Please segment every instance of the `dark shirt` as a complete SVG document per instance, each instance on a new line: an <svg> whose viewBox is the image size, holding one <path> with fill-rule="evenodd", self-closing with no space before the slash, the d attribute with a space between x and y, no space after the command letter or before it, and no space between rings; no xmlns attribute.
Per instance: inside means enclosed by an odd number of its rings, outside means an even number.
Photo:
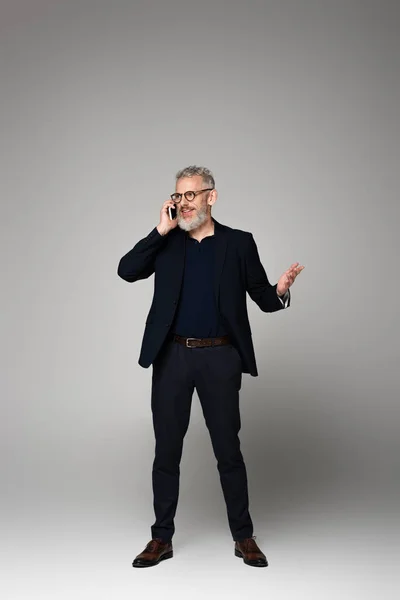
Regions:
<svg viewBox="0 0 400 600"><path fill-rule="evenodd" d="M187 232L186 249L183 282L176 314L171 328L172 332L184 337L193 337L202 338L226 335L227 331L223 324L215 302L214 288L215 236L207 236L200 242L190 236Z"/></svg>

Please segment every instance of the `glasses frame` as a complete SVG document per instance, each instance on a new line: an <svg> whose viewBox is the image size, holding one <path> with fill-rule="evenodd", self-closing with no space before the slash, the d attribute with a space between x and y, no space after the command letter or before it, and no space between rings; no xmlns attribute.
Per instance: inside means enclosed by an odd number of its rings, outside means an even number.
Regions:
<svg viewBox="0 0 400 600"><path fill-rule="evenodd" d="M207 188L201 190L193 191L189 190L182 194L176 192L170 195L172 201L177 204L181 202L182 198L182 196L185 196L185 199L189 202L193 202L198 194L199 194L206 191L210 191L216 188ZM193 200L189 200L186 195L189 193L194 194ZM175 199L176 198L172 197L176 195L179 196L179 200Z"/></svg>

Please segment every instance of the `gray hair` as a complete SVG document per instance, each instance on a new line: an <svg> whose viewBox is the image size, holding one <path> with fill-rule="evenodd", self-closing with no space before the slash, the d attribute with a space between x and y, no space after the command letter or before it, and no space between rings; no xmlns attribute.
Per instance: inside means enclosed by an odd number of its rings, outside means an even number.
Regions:
<svg viewBox="0 0 400 600"><path fill-rule="evenodd" d="M215 186L215 181L213 175L209 169L205 167L200 167L195 165L191 165L177 172L176 177L176 181L181 178L186 177L191 177L200 175L202 177L205 187L209 187L214 188Z"/></svg>

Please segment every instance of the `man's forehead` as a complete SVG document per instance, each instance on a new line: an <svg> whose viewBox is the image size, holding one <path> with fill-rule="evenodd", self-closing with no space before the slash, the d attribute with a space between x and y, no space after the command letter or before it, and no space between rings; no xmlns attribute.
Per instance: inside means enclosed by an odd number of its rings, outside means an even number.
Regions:
<svg viewBox="0 0 400 600"><path fill-rule="evenodd" d="M191 191L196 191L197 189L201 189L202 185L202 177L199 175L190 177L186 177L179 179L176 183L176 190L180 192Z"/></svg>

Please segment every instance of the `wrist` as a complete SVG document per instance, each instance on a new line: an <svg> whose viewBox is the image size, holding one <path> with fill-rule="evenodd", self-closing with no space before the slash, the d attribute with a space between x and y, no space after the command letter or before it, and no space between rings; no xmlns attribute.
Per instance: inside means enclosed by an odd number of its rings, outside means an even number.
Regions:
<svg viewBox="0 0 400 600"><path fill-rule="evenodd" d="M165 236L169 231L170 230L165 229L160 223L156 228L161 236Z"/></svg>

